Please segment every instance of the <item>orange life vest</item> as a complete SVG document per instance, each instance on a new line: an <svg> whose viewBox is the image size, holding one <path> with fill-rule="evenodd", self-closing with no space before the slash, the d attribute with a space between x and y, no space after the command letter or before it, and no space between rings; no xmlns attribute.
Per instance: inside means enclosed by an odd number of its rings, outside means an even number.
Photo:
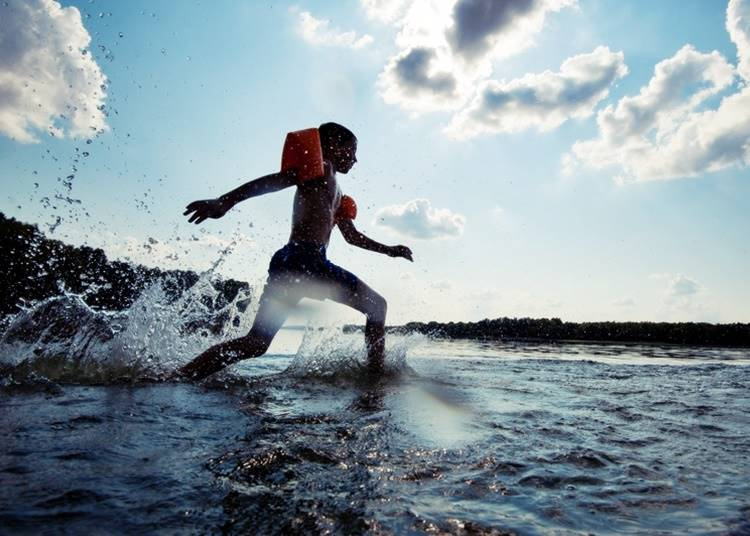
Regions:
<svg viewBox="0 0 750 536"><path fill-rule="evenodd" d="M284 144L281 165L281 171L296 170L300 182L322 177L325 175L320 137L317 127L288 133Z"/></svg>
<svg viewBox="0 0 750 536"><path fill-rule="evenodd" d="M299 181L302 182L321 177L325 175L320 137L317 127L293 132L287 134L283 149L281 167L281 172L293 169L297 171ZM335 216L335 222L344 219L355 220L357 213L357 205L351 196L343 195Z"/></svg>

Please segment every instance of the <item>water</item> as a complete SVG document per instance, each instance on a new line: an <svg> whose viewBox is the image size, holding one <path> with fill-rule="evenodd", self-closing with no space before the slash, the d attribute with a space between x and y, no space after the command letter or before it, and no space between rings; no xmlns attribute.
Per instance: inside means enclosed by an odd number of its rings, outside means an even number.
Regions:
<svg viewBox="0 0 750 536"><path fill-rule="evenodd" d="M8 322L0 348L0 428L0 532L21 533L143 532L234 533L595 534L750 534L750 351L644 346L451 342L417 337L389 338L389 376L377 382L362 375L362 335L343 335L336 329L282 332L267 356L242 363L200 385L163 381L164 376L204 346L245 329L253 316L227 306L231 313L221 333L209 334L196 322L210 287L202 286L173 302L153 288L129 311L116 315L92 311L72 295L48 301Z"/></svg>

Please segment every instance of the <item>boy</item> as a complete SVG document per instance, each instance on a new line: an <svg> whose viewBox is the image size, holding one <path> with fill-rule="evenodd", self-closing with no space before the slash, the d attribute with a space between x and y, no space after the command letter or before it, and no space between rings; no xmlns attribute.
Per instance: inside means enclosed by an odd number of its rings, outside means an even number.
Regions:
<svg viewBox="0 0 750 536"><path fill-rule="evenodd" d="M186 207L185 215L191 214L188 221L198 224L209 218L219 218L240 201L293 186L297 187L294 199L291 236L288 244L274 254L270 263L268 277L252 328L246 336L212 346L181 369L180 374L190 379L202 379L237 361L263 354L293 308L301 298L330 299L349 306L366 315L365 339L368 355L368 366L374 371L383 370L386 300L354 275L327 260L326 251L332 229L336 224L348 243L369 250L413 261L411 250L404 245L386 246L367 237L357 230L352 222L356 207L351 199L344 199L336 179L336 172L346 174L356 162L357 139L351 131L336 123L325 123L318 128L323 160L323 176L302 181L299 169L288 169L253 180L216 199L196 201Z"/></svg>

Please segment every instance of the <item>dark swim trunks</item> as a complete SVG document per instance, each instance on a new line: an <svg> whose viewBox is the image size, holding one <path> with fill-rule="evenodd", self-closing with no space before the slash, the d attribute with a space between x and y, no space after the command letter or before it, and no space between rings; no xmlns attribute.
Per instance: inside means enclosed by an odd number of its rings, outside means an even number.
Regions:
<svg viewBox="0 0 750 536"><path fill-rule="evenodd" d="M312 243L290 242L274 254L269 265L267 285L264 294L278 298L295 301L303 297L308 297L321 300L328 298L336 299L343 292L355 292L359 281L354 274L334 264L327 259L325 247Z"/></svg>

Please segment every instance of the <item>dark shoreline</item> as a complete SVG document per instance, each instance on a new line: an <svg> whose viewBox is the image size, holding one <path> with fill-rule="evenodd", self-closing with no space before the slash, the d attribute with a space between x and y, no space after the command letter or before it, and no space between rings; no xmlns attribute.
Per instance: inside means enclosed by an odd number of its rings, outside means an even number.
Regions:
<svg viewBox="0 0 750 536"><path fill-rule="evenodd" d="M387 326L387 332L397 334L423 334L431 337L449 340L500 341L532 343L574 343L607 344L631 344L635 345L650 344L685 346L740 348L750 347L750 323L717 324L690 322L673 323L663 322L565 322L558 318L503 318L487 319L477 322L450 322L446 323L432 322L412 322L398 326ZM360 325L344 325L344 333L364 331L364 327Z"/></svg>
<svg viewBox="0 0 750 536"><path fill-rule="evenodd" d="M157 281L161 282L168 293L178 296L197 282L200 274L185 270L162 270L120 261L109 261L102 250L85 246L75 247L47 237L36 226L19 222L0 213L0 258L5 260L5 290L0 298L0 317L6 318L18 312L22 306L62 294L61 286L70 292L80 295L90 307L105 310L122 310L130 307L144 289ZM690 322L678 323L656 322L565 322L558 318L498 318L472 322L414 322L386 328L391 333L419 333L438 338L498 341L543 342L584 342L600 344L664 344L724 347L750 347L750 323L717 324ZM247 282L217 279L210 281L221 297L213 306L219 309L242 292L247 296L252 292ZM219 316L206 322L211 330L219 330L226 318ZM362 330L362 326L344 325L344 333Z"/></svg>

